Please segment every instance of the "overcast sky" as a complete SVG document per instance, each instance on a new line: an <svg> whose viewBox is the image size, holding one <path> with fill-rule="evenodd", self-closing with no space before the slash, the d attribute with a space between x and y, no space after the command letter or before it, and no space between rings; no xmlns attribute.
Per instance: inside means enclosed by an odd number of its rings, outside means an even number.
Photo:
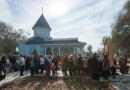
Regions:
<svg viewBox="0 0 130 90"><path fill-rule="evenodd" d="M42 6L43 8L43 13L50 26L52 29L51 33L51 37L56 38L65 38L78 37L79 41L85 42L92 45L94 52L97 48L101 47L100 42L102 41L102 37L111 35L111 25L114 21L117 14L122 10L124 3L125 5L126 0L0 0L0 20L12 25L15 29L19 29L20 28L25 30L25 31L30 33L31 34L27 36L29 37L33 37L33 32L32 28L35 23L38 19L42 13Z"/></svg>

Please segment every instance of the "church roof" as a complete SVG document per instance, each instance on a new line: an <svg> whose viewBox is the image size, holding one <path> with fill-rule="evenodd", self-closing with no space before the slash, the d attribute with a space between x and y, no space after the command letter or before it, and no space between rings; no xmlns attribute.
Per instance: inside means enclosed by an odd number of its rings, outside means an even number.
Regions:
<svg viewBox="0 0 130 90"><path fill-rule="evenodd" d="M49 41L44 44L78 44L83 42L76 41L72 40L74 41Z"/></svg>
<svg viewBox="0 0 130 90"><path fill-rule="evenodd" d="M32 29L34 30L36 27L44 27L49 29L50 31L51 29L51 28L47 22L43 14L42 14L35 24Z"/></svg>
<svg viewBox="0 0 130 90"><path fill-rule="evenodd" d="M28 39L26 43L27 44L44 44L46 42L40 37L33 37L29 39Z"/></svg>
<svg viewBox="0 0 130 90"><path fill-rule="evenodd" d="M29 39L28 39L26 43L27 44L53 44L51 45L56 44L87 44L83 42L79 42L78 39L79 38L54 38L49 40L45 42L44 39L43 39L40 37L33 37Z"/></svg>

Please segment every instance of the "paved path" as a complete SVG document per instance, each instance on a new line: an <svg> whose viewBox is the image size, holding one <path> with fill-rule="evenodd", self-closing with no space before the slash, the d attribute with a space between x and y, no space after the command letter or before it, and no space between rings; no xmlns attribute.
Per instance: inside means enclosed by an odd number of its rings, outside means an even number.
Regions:
<svg viewBox="0 0 130 90"><path fill-rule="evenodd" d="M6 74L6 78L0 81L0 86L3 86L4 84L8 84L15 81L19 79L30 75L30 71L25 71L23 74L25 75L21 77L20 74L20 72L18 71L16 72L14 72ZM59 72L53 75L55 76L62 77L64 76L61 71L57 71ZM34 76L45 76L45 74L37 74Z"/></svg>
<svg viewBox="0 0 130 90"><path fill-rule="evenodd" d="M29 72L30 71L25 71L24 74L24 76L20 77L20 72L18 71L19 72L14 72L6 74L6 78L0 81L0 86L5 85L3 84L7 84L13 82L14 82L14 81L19 79L30 75Z"/></svg>
<svg viewBox="0 0 130 90"><path fill-rule="evenodd" d="M130 74L126 74L128 75L118 75L117 74L116 79L111 79L113 78L109 77L109 80L114 86L117 90L130 90ZM25 71L24 74L24 76L20 77L19 72L20 71L16 72L15 72L7 74L6 78L4 80L0 81L0 86L2 86L2 85L11 83L19 79L30 75L30 72L29 71ZM63 77L64 76L61 71L57 71L59 72L54 75L54 76ZM37 74L34 76L45 76L45 74ZM100 80L103 80L103 78L100 78Z"/></svg>
<svg viewBox="0 0 130 90"><path fill-rule="evenodd" d="M115 80L114 80L110 78L110 80L114 87L118 90L130 90L130 74L126 74L128 75L117 75Z"/></svg>

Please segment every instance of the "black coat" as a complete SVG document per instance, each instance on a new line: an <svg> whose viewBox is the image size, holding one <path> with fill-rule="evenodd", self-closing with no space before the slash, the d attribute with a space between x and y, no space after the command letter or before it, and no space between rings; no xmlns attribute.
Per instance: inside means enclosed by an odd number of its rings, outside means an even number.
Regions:
<svg viewBox="0 0 130 90"><path fill-rule="evenodd" d="M1 59L0 64L0 70L1 72L4 68L6 63L6 59L4 55Z"/></svg>
<svg viewBox="0 0 130 90"><path fill-rule="evenodd" d="M88 61L88 66L89 74L92 70L92 58L89 58Z"/></svg>
<svg viewBox="0 0 130 90"><path fill-rule="evenodd" d="M99 62L96 56L95 55L92 59L91 64L91 71L97 73L99 73Z"/></svg>
<svg viewBox="0 0 130 90"><path fill-rule="evenodd" d="M92 59L92 63L91 66L92 64L91 69L91 78L94 80L99 80L99 72L100 74L99 62L96 56L95 55Z"/></svg>

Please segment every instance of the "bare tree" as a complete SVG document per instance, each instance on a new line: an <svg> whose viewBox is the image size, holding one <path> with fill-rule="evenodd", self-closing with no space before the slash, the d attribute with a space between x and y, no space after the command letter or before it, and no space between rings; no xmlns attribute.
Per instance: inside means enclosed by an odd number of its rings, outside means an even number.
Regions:
<svg viewBox="0 0 130 90"><path fill-rule="evenodd" d="M20 40L25 40L26 39L26 35L25 35L23 30L21 29L15 30L12 26L5 23L1 21L0 22L0 51L4 52L4 54L5 52L7 56L9 53L15 53L16 49L16 46L17 48Z"/></svg>
<svg viewBox="0 0 130 90"><path fill-rule="evenodd" d="M111 35L112 33L112 39L115 50L119 50L119 48L124 49L122 50L127 50L128 53L130 50L130 44L129 46L130 42L130 0L128 0L124 6L123 10L119 13L115 21L112 26L112 30Z"/></svg>

